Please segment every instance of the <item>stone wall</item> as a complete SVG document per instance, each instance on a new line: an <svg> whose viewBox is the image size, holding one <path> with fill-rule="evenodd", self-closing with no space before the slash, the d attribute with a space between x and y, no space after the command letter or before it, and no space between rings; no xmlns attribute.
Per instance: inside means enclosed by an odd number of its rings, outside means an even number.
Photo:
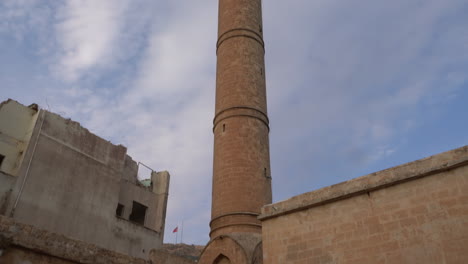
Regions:
<svg viewBox="0 0 468 264"><path fill-rule="evenodd" d="M0 216L0 263L13 264L22 264L26 263L43 264L193 264L197 262L179 256L173 255L163 250L152 250L149 254L149 260L132 257L99 247L95 245L70 238L66 236L47 231L33 226L19 223L8 217Z"/></svg>
<svg viewBox="0 0 468 264"><path fill-rule="evenodd" d="M123 207L121 218L129 220L132 209L132 205L134 201L146 206L147 208L144 226L159 233L163 236L166 212L166 208L168 196L169 182L170 175L166 170L162 172L153 172L151 175L151 186L146 187L133 183L127 179L123 178L120 183L119 202Z"/></svg>
<svg viewBox="0 0 468 264"><path fill-rule="evenodd" d="M4 173L0 171L0 215L4 215L6 212L12 189L16 182L16 177L9 174Z"/></svg>
<svg viewBox="0 0 468 264"><path fill-rule="evenodd" d="M196 263L195 261L179 256L171 254L164 250L159 249L159 250L155 249L150 252L150 259L152 263L153 264L192 264Z"/></svg>
<svg viewBox="0 0 468 264"><path fill-rule="evenodd" d="M26 107L13 100L8 100L0 104L0 155L5 158L0 159L0 170L11 175L16 175L23 159L25 150L28 145L31 138L32 132L38 116L37 105L29 107Z"/></svg>
<svg viewBox="0 0 468 264"><path fill-rule="evenodd" d="M37 228L33 226L19 223L8 217L0 216L0 263L17 264L29 263L40 264L67 264L71 263L90 264L148 264L146 260L132 257L105 249L92 244L72 239L66 236Z"/></svg>
<svg viewBox="0 0 468 264"><path fill-rule="evenodd" d="M362 177L346 182L294 197L288 200L263 207L261 218L263 226L264 263L272 264L297 263L432 263L468 263L468 146Z"/></svg>
<svg viewBox="0 0 468 264"><path fill-rule="evenodd" d="M6 131L17 131L9 134L28 135L31 139L25 147L23 162L19 166L16 174L0 172L0 215L11 217L16 221L60 234L105 248L135 257L147 258L150 250L162 246L169 179L168 172L153 173L151 188L143 187L136 178L138 166L127 154L124 146L116 145L93 134L78 123L41 109L30 132L28 125L14 125L16 119L5 116L0 127ZM144 222L137 224L128 220L132 210L133 200L147 207L143 214ZM120 217L116 217L116 209L121 200L120 196L124 197L127 215ZM1 105L3 110L12 105L27 112L33 109L10 100Z"/></svg>

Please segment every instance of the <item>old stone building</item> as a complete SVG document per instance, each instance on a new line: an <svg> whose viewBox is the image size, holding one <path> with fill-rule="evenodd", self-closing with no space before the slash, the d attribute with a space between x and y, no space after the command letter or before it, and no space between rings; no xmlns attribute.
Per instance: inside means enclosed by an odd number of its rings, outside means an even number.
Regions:
<svg viewBox="0 0 468 264"><path fill-rule="evenodd" d="M132 257L148 258L149 250L160 248L163 242L164 228L169 182L169 174L165 172L151 172L149 186L142 185L137 178L139 164L126 154L126 148L120 145L115 145L89 132L78 123L47 111L38 109L36 105L26 107L12 100L8 100L0 105L0 215L13 221L91 244Z"/></svg>

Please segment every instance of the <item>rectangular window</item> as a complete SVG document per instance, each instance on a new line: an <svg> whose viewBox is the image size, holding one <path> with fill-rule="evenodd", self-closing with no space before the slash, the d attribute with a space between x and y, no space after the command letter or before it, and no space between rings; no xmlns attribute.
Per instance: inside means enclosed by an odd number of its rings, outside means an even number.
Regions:
<svg viewBox="0 0 468 264"><path fill-rule="evenodd" d="M0 154L0 169L1 167L5 157L4 155Z"/></svg>
<svg viewBox="0 0 468 264"><path fill-rule="evenodd" d="M129 220L137 224L145 225L144 224L147 207L137 202L133 201L132 213L130 215Z"/></svg>
<svg viewBox="0 0 468 264"><path fill-rule="evenodd" d="M116 215L119 217L123 217L124 206L123 205L119 203L116 209Z"/></svg>

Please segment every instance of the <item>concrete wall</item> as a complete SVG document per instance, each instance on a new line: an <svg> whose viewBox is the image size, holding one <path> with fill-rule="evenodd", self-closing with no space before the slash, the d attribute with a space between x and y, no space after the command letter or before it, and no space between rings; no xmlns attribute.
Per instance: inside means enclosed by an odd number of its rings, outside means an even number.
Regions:
<svg viewBox="0 0 468 264"><path fill-rule="evenodd" d="M150 187L145 187L141 185L135 184L125 178L121 181L120 186L119 203L123 205L124 207L122 218L127 219L128 220L132 211L133 200L134 201L144 205L148 208L144 225L146 227L161 233L164 232L164 223L168 193L169 177L169 172L153 172L151 181L152 183Z"/></svg>
<svg viewBox="0 0 468 264"><path fill-rule="evenodd" d="M288 200L263 207L261 217L263 227L263 250L264 262L272 264L297 263L456 263L468 263L468 147L461 148L359 178L346 182L294 197Z"/></svg>
<svg viewBox="0 0 468 264"><path fill-rule="evenodd" d="M16 182L16 177L9 174L4 173L0 171L0 215L4 215L6 212L8 205L8 201L9 201L12 190Z"/></svg>
<svg viewBox="0 0 468 264"><path fill-rule="evenodd" d="M136 177L138 168L126 153L126 148L120 145L117 146L91 133L78 123L49 112L41 110L33 131L30 144L25 147L24 161L20 166L14 181L10 175L0 175L0 201L6 210L0 212L20 222L58 233L112 250L137 257L147 258L150 250L162 246L168 185L162 184L165 195L161 195L139 185ZM132 201L137 201L147 206L147 220L144 225L138 225L116 216L116 209L120 199L121 195L130 205L127 209L131 211ZM164 177L168 183L170 175L166 172ZM14 119L7 119L11 124Z"/></svg>
<svg viewBox="0 0 468 264"><path fill-rule="evenodd" d="M17 174L19 167L24 156L24 152L29 143L37 117L37 111L31 107L25 107L17 102L12 100L8 100L0 104L0 155L5 156L2 163L0 165L0 171L13 175Z"/></svg>

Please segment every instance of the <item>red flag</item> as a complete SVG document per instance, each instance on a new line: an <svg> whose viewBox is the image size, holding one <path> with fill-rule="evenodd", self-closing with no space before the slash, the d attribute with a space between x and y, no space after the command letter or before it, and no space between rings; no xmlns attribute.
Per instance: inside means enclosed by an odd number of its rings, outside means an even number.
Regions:
<svg viewBox="0 0 468 264"><path fill-rule="evenodd" d="M174 233L178 232L178 226L173 230L173 234Z"/></svg>

